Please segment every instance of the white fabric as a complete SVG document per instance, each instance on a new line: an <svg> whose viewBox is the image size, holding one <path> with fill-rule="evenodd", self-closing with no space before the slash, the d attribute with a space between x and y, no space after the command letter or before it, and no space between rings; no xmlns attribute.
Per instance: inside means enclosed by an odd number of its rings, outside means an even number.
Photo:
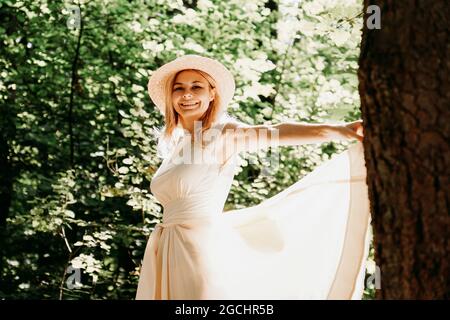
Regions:
<svg viewBox="0 0 450 320"><path fill-rule="evenodd" d="M182 138L172 157L165 159L151 181L151 191L164 207L163 222L156 225L150 236L145 252L135 299L361 299L364 287L365 264L369 247L368 229L370 224L369 201L365 179L366 175L362 144L358 142L326 162L306 176L280 193L255 206L224 212L223 208L231 186L237 155L233 157L222 166L216 163L173 163L170 159L191 140Z"/></svg>

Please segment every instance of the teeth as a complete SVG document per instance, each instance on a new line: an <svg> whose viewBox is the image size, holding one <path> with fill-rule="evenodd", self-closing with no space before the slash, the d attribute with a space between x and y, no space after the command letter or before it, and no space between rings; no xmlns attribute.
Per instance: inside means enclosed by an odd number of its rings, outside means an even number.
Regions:
<svg viewBox="0 0 450 320"><path fill-rule="evenodd" d="M192 103L188 104L180 104L183 106L193 106L197 104L198 103Z"/></svg>

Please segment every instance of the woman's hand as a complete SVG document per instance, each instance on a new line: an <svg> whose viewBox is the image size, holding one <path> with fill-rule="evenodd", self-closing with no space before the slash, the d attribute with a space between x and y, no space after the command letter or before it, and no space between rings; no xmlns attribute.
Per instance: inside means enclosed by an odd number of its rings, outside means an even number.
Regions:
<svg viewBox="0 0 450 320"><path fill-rule="evenodd" d="M363 121L362 120L359 120L355 121L344 124L337 127L339 135L344 139L357 139L362 142L364 137L363 132L363 124L362 126Z"/></svg>

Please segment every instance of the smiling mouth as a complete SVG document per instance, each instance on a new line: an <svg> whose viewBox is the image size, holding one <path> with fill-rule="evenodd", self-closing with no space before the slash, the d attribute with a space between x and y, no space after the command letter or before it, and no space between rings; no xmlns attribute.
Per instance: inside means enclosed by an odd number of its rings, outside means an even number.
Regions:
<svg viewBox="0 0 450 320"><path fill-rule="evenodd" d="M179 104L181 105L181 107L189 109L190 108L194 108L200 104L198 102L194 103L192 102L188 102L190 103L183 103Z"/></svg>

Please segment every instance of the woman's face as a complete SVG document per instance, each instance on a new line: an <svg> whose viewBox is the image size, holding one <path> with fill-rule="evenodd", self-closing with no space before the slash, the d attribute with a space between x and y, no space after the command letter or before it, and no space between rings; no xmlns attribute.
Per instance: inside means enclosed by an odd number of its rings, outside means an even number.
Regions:
<svg viewBox="0 0 450 320"><path fill-rule="evenodd" d="M200 118L208 108L210 103L214 98L215 90L210 88L208 81L199 73L193 70L183 70L176 77L172 89L172 101L174 109L180 116L186 120L196 120Z"/></svg>

